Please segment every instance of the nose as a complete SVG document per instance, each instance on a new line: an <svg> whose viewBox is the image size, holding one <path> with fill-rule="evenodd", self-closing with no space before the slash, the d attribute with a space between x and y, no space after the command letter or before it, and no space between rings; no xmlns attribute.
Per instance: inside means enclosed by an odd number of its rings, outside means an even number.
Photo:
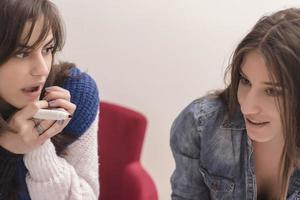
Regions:
<svg viewBox="0 0 300 200"><path fill-rule="evenodd" d="M33 76L47 76L49 73L51 63L47 62L47 61L43 55L41 54L37 54L33 59L31 74Z"/></svg>
<svg viewBox="0 0 300 200"><path fill-rule="evenodd" d="M241 107L241 110L244 115L249 115L258 114L261 110L260 104L257 97L257 94L256 94L250 90L248 93L243 95L244 96L239 98L239 102Z"/></svg>

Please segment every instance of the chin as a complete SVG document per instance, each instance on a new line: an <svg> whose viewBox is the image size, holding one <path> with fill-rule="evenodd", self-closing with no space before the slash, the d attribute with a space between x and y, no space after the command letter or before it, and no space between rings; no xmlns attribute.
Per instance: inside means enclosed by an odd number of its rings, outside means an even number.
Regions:
<svg viewBox="0 0 300 200"><path fill-rule="evenodd" d="M248 133L249 138L253 141L261 143L268 142L272 140L274 138L271 136L264 136L258 135L260 136L254 135L253 135L250 133Z"/></svg>
<svg viewBox="0 0 300 200"><path fill-rule="evenodd" d="M19 103L12 106L16 107L14 108L20 109L24 108L27 104L21 103Z"/></svg>
<svg viewBox="0 0 300 200"><path fill-rule="evenodd" d="M19 102L13 105L15 107L18 109L21 109L25 107L29 104L35 102L39 100L39 98L37 98L37 99L25 102Z"/></svg>

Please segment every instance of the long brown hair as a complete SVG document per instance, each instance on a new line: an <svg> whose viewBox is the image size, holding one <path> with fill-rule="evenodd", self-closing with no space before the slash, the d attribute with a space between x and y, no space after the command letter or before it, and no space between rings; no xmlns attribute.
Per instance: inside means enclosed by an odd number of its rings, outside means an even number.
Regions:
<svg viewBox="0 0 300 200"><path fill-rule="evenodd" d="M35 43L31 45L27 51L34 50L39 44L45 40L50 31L52 30L54 47L52 54L53 61L56 52L61 50L64 44L64 28L57 8L53 3L48 0L0 0L0 66L9 60L13 55L17 54L16 50L22 51L23 49L18 48L26 22L30 22L31 26L26 36L25 41L26 47L36 23L43 16L43 25L41 33ZM54 64L53 62L49 75L46 82L45 87L53 85L62 85L64 81L68 76L69 69L75 65L71 63ZM77 139L69 134L64 132L57 135L51 139L55 146L58 155L61 155L66 145ZM11 130L6 121L9 116L14 113L17 109L8 105L9 109L5 113L1 112L0 115L0 135L5 130L9 129ZM16 199L16 191L10 191L10 199ZM41 99L44 96L45 90L42 90Z"/></svg>
<svg viewBox="0 0 300 200"><path fill-rule="evenodd" d="M263 57L267 66L271 76L275 77L283 89L282 96L282 103L280 107L280 112L284 136L285 142L281 158L280 182L281 186L280 199L286 199L289 180L293 168L299 166L300 128L300 81L299 77L300 71L300 9L294 8L284 9L271 15L262 17L255 25L252 29L242 40L238 45L232 56L231 63L227 69L225 78L230 74L230 82L226 89L218 95L227 103L229 116L233 116L239 106L237 98L237 93L240 77L241 66L244 58L251 51L258 51Z"/></svg>

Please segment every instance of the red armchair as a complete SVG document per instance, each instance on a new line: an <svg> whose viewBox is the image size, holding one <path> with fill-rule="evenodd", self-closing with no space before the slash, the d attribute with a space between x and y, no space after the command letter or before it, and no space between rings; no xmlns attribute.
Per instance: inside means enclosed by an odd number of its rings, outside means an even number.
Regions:
<svg viewBox="0 0 300 200"><path fill-rule="evenodd" d="M140 156L147 122L145 117L141 114L130 109L120 106L105 102L100 102L99 134L98 136L99 142L99 150L98 148L100 166L99 170L100 174L100 196L99 200L158 200L157 191L155 185L149 174L145 171L140 162Z"/></svg>

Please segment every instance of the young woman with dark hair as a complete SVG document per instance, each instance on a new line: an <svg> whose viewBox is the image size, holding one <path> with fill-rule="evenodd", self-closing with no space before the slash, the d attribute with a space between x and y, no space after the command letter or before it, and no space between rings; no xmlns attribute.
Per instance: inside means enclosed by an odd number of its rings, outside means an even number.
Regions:
<svg viewBox="0 0 300 200"><path fill-rule="evenodd" d="M44 200L48 199L65 200L98 199L99 192L98 173L97 138L99 97L97 87L93 79L70 63L55 63L55 54L62 49L64 41L64 35L62 23L56 6L48 0L0 0L0 7L0 149L0 199ZM58 120L47 120L35 119L34 116L39 109L57 109L62 110L72 115L72 119Z"/></svg>
<svg viewBox="0 0 300 200"><path fill-rule="evenodd" d="M192 200L240 200L244 199L281 200L287 199L292 200L300 199L300 148L300 50L300 8L289 8L261 18L252 29L242 40L236 48L227 72L230 73L230 82L226 89L196 100L181 112L173 124L171 132L171 146L176 164L176 168L171 179L173 200L182 200L187 199Z"/></svg>

